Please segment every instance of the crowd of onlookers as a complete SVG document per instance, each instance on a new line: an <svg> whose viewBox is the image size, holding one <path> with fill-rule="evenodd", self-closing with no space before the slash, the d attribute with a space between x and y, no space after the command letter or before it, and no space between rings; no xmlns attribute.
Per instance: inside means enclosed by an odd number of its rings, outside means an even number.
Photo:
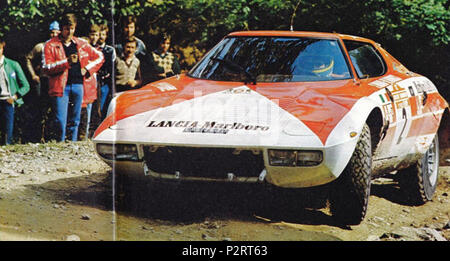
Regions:
<svg viewBox="0 0 450 261"><path fill-rule="evenodd" d="M42 142L50 140L63 141L67 140L76 141L81 137L90 138L94 130L106 116L108 106L115 93L140 88L143 84L175 75L180 73L180 66L176 55L170 52L171 37L167 34L160 34L157 38L155 43L157 47L154 51L148 51L145 43L135 35L137 21L134 16L127 16L122 19L117 39L108 42L109 28L107 24L92 24L89 28L89 34L84 37L75 37L77 30L77 17L72 13L67 13L49 25L49 40L39 43L25 56L26 70L22 70L19 63L4 56L4 48L6 44L4 38L0 37L0 128L1 137L0 144L12 144L16 140L14 135L15 108L24 104L24 96L33 93L32 99L27 99L31 104L26 112L33 115L34 121L38 123L31 131L38 134ZM114 45L107 45L112 41Z"/></svg>

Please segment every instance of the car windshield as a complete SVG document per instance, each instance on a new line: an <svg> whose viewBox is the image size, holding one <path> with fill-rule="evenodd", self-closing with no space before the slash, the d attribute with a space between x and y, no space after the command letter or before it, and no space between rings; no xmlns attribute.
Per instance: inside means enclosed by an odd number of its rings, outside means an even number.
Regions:
<svg viewBox="0 0 450 261"><path fill-rule="evenodd" d="M266 82L288 82L321 81L339 80L351 78L347 63L337 40L313 38L285 37L229 37L224 39L209 52L189 73L190 77L221 81Z"/></svg>

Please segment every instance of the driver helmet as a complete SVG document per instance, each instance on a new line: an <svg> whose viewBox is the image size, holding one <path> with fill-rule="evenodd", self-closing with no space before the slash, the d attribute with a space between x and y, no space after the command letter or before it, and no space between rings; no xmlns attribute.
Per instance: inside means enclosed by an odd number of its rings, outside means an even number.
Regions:
<svg viewBox="0 0 450 261"><path fill-rule="evenodd" d="M334 61L332 57L330 56L318 56L315 60L312 73L313 72L316 76L322 77L326 77L330 76L333 70L334 65Z"/></svg>

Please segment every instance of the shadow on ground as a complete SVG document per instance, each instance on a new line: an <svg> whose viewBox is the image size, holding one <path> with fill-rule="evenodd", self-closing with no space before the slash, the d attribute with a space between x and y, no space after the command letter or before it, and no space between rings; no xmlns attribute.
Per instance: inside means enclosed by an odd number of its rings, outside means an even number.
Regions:
<svg viewBox="0 0 450 261"><path fill-rule="evenodd" d="M123 184L126 189L117 185L113 192L113 182L111 173L94 173L88 176L75 177L56 180L37 185L28 185L29 190L44 191L48 193L47 198L55 200L61 200L74 204L89 206L108 211L112 209L115 201L115 209L119 215L161 220L163 221L188 223L201 222L207 218L222 219L236 219L245 221L266 220L273 222L282 221L292 223L314 225L325 225L348 228L337 223L326 211L326 193L322 190L310 190L306 191L279 189L262 184L204 183L187 183L180 185L159 183L155 185L148 182L136 181L129 181ZM382 185L372 184L372 195L400 204L408 205L408 201L403 196L400 190L393 184Z"/></svg>
<svg viewBox="0 0 450 261"><path fill-rule="evenodd" d="M125 214L138 215L142 217L181 222L195 222L209 217L218 218L236 219L254 221L256 216L261 217L261 220L282 221L309 224L331 224L332 219L327 215L314 207L321 204L314 199L313 203L311 198L292 191L281 191L270 189L260 184L200 184L185 184L177 187L160 185L154 186L146 186L138 191L127 191L128 195L120 195L118 202L118 210Z"/></svg>
<svg viewBox="0 0 450 261"><path fill-rule="evenodd" d="M418 204L413 203L412 199L410 199L406 193L397 185L399 184L372 184L371 187L371 195L374 196L378 197L383 198L397 204L408 206L415 206Z"/></svg>
<svg viewBox="0 0 450 261"><path fill-rule="evenodd" d="M414 192L410 190L413 186L408 179L409 177L405 177L394 175L388 174L384 176L386 181L379 184L376 181L372 182L371 189L371 196L375 196L381 198L383 198L391 202L402 205L407 206L418 206L423 204L414 199L413 194ZM442 178L437 182L439 187L443 181ZM403 180L403 182L400 181Z"/></svg>
<svg viewBox="0 0 450 261"><path fill-rule="evenodd" d="M253 222L256 220L276 222L280 221L304 224L323 224L338 226L329 215L320 210L326 202L315 193L301 193L297 190L281 190L261 184L242 184L220 183L216 184L198 183L190 183L177 186L173 184L162 184L152 185L148 183L136 182L132 184L127 184L128 188L124 192L117 187L113 193L113 182L111 173L93 173L90 175L59 179L36 185L27 185L28 192L33 194L39 191L41 199L53 202L63 202L93 207L107 211L113 210L113 202L115 202L115 209L119 215L130 216L140 218L157 219L163 221L189 223L200 222L208 218L248 220Z"/></svg>
<svg viewBox="0 0 450 261"><path fill-rule="evenodd" d="M81 176L70 178L63 178L51 181L41 184L25 185L26 188L34 192L40 192L40 198L45 200L45 199L56 202L63 201L73 204L83 205L95 207L104 210L113 210L112 184L110 174L105 172L106 173L93 173L88 176Z"/></svg>

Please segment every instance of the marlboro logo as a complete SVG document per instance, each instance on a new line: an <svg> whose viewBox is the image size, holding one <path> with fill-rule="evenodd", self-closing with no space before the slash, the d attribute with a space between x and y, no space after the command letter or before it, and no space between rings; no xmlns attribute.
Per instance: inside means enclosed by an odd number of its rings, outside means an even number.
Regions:
<svg viewBox="0 0 450 261"><path fill-rule="evenodd" d="M183 128L183 132L198 133L206 133L223 134L227 134L231 130L256 131L268 131L270 127L266 126L244 124L235 122L233 123L223 123L213 122L205 121L207 122L191 121L152 121L146 126L153 128Z"/></svg>

